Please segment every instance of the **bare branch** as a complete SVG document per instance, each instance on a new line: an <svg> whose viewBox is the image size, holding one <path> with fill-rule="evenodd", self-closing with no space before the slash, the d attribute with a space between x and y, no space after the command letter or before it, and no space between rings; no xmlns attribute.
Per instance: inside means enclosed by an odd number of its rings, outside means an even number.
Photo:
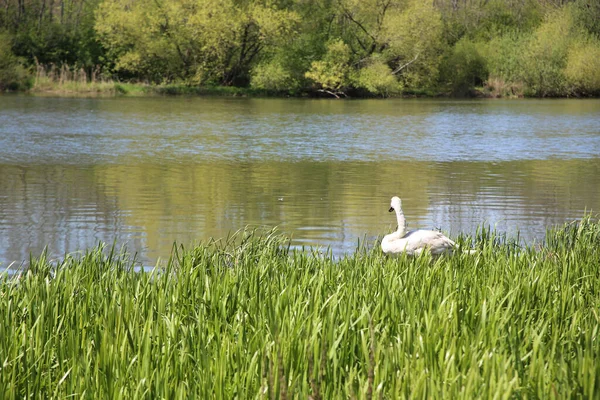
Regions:
<svg viewBox="0 0 600 400"><path fill-rule="evenodd" d="M392 71L392 74L395 75L397 74L410 65L416 61L417 61L418 58L420 54L418 52L417 54L412 60L401 66Z"/></svg>
<svg viewBox="0 0 600 400"><path fill-rule="evenodd" d="M339 99L341 95L347 98L348 97L345 93L340 91L336 92L331 91L324 89L318 89L318 92L326 93L331 95L335 97L337 99Z"/></svg>
<svg viewBox="0 0 600 400"><path fill-rule="evenodd" d="M354 23L369 37L370 37L373 42L377 42L376 38L358 21L355 19L350 11L340 3L342 10L344 14L348 19Z"/></svg>

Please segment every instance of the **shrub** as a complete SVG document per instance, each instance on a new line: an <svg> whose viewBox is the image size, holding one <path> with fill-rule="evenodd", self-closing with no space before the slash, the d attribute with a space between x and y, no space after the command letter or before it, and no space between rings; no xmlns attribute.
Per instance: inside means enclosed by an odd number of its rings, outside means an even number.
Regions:
<svg viewBox="0 0 600 400"><path fill-rule="evenodd" d="M370 93L378 95L383 97L387 97L391 95L400 93L402 89L402 85L401 84L392 73L392 70L383 62L379 60L374 60L358 72L355 81L356 87L365 89Z"/></svg>
<svg viewBox="0 0 600 400"><path fill-rule="evenodd" d="M26 89L30 84L28 74L18 57L13 54L11 47L11 37L7 34L0 33L0 91L9 90L19 90Z"/></svg>
<svg viewBox="0 0 600 400"><path fill-rule="evenodd" d="M510 33L505 35L497 37L486 43L480 50L486 61L486 65L490 77L498 78L509 84L520 84L522 80L522 56L526 41L523 35L514 33Z"/></svg>
<svg viewBox="0 0 600 400"><path fill-rule="evenodd" d="M451 90L454 95L463 96L468 94L475 86L482 85L487 78L488 74L486 63L484 58L480 53L476 44L468 40L462 39L454 47L451 54L446 60L443 66L443 73L444 79L449 85Z"/></svg>
<svg viewBox="0 0 600 400"><path fill-rule="evenodd" d="M507 81L499 77L490 75L490 76L485 83L484 91L490 96L495 98L506 97L523 97L524 93L523 88L523 84L518 82L513 82Z"/></svg>
<svg viewBox="0 0 600 400"><path fill-rule="evenodd" d="M278 59L274 59L267 62L262 63L253 68L251 76L251 88L262 89L270 91L286 91L296 87L297 83L288 69Z"/></svg>
<svg viewBox="0 0 600 400"><path fill-rule="evenodd" d="M589 38L588 40L579 42L573 45L568 52L567 63L564 73L571 91L576 94L589 95L600 94L600 40L593 38Z"/></svg>
<svg viewBox="0 0 600 400"><path fill-rule="evenodd" d="M312 62L311 67L305 74L306 78L311 79L319 85L326 91L330 91L337 96L336 92L340 92L349 85L349 81L350 69L349 64L351 56L351 52L349 46L343 40L339 39L330 42L327 46L327 51L321 60Z"/></svg>
<svg viewBox="0 0 600 400"><path fill-rule="evenodd" d="M569 8L565 7L548 15L546 22L539 27L527 42L522 61L522 77L531 95L542 97L564 95L567 91L567 82L563 71L566 65L569 46L576 32L573 19Z"/></svg>

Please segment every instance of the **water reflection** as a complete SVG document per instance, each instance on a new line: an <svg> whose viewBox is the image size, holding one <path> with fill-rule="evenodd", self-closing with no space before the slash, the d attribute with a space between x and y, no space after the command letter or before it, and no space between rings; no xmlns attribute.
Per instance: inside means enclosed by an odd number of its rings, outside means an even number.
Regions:
<svg viewBox="0 0 600 400"><path fill-rule="evenodd" d="M155 99L55 99L20 97L0 97L0 161L7 163L55 163L84 164L144 162L148 160L181 163L216 161L242 162L271 160L306 161L372 161L408 159L418 161L501 161L555 158L596 158L600 152L600 101L539 101L535 100L493 101L417 101L405 100L375 101L278 100L272 99Z"/></svg>
<svg viewBox="0 0 600 400"><path fill-rule="evenodd" d="M99 242L126 244L146 265L153 265L158 257L167 257L174 241L189 244L212 237L220 237L245 226L278 226L283 233L293 236L294 245L331 246L336 255L353 251L359 238L373 239L395 228L395 219L387 211L390 196L401 195L409 227L440 228L451 234L472 233L479 224L486 223L513 234L519 228L526 240L542 239L546 228L582 216L584 210L600 210L600 101L547 100L485 101L419 100L361 101L185 98L101 99L54 99L20 96L0 96L0 261L0 269L12 260L22 261L48 246L52 257L62 257L65 253L95 246Z"/></svg>
<svg viewBox="0 0 600 400"><path fill-rule="evenodd" d="M543 160L496 163L474 162L388 162L384 163L312 162L217 163L176 165L150 164L81 166L59 165L0 166L0 186L7 189L0 198L0 206L3 211L0 221L0 260L25 259L30 252L38 255L47 244L52 256L61 256L67 252L94 246L100 241L126 243L128 248L140 252L140 261L152 264L159 257L167 257L174 241L188 244L213 237L220 237L245 226L279 226L280 231L293 236L295 245L331 246L336 254L353 251L359 238L372 240L394 228L395 220L387 211L389 199L394 193L401 196L410 227L440 228L453 234L474 231L479 223L486 222L508 232L522 231L526 239L543 238L545 227L583 216L584 209L600 209L600 173L597 160Z"/></svg>

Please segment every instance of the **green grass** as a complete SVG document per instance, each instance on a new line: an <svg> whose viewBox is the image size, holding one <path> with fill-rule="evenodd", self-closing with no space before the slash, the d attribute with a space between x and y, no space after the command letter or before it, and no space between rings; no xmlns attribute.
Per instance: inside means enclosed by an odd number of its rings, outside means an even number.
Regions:
<svg viewBox="0 0 600 400"><path fill-rule="evenodd" d="M50 262L42 254L20 278L0 281L0 398L26 398L219 398L358 398L598 398L600 394L600 314L600 225L590 217L549 233L545 244L522 248L489 230L481 229L474 238L460 237L459 242L476 245L478 255L459 254L434 260L427 254L418 258L387 259L378 248L362 249L340 260L318 250L290 251L287 239L275 233L242 232L226 241L206 243L190 249L175 247L166 268L148 273L132 272L133 261L113 249L96 248L79 257Z"/></svg>

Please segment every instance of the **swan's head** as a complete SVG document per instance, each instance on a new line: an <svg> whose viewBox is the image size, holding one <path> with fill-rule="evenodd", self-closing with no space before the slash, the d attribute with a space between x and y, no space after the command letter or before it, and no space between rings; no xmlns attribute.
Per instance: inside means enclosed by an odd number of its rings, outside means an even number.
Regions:
<svg viewBox="0 0 600 400"><path fill-rule="evenodd" d="M395 196L391 198L391 206L389 210L389 212L392 212L396 210L401 210L401 201L399 197Z"/></svg>

